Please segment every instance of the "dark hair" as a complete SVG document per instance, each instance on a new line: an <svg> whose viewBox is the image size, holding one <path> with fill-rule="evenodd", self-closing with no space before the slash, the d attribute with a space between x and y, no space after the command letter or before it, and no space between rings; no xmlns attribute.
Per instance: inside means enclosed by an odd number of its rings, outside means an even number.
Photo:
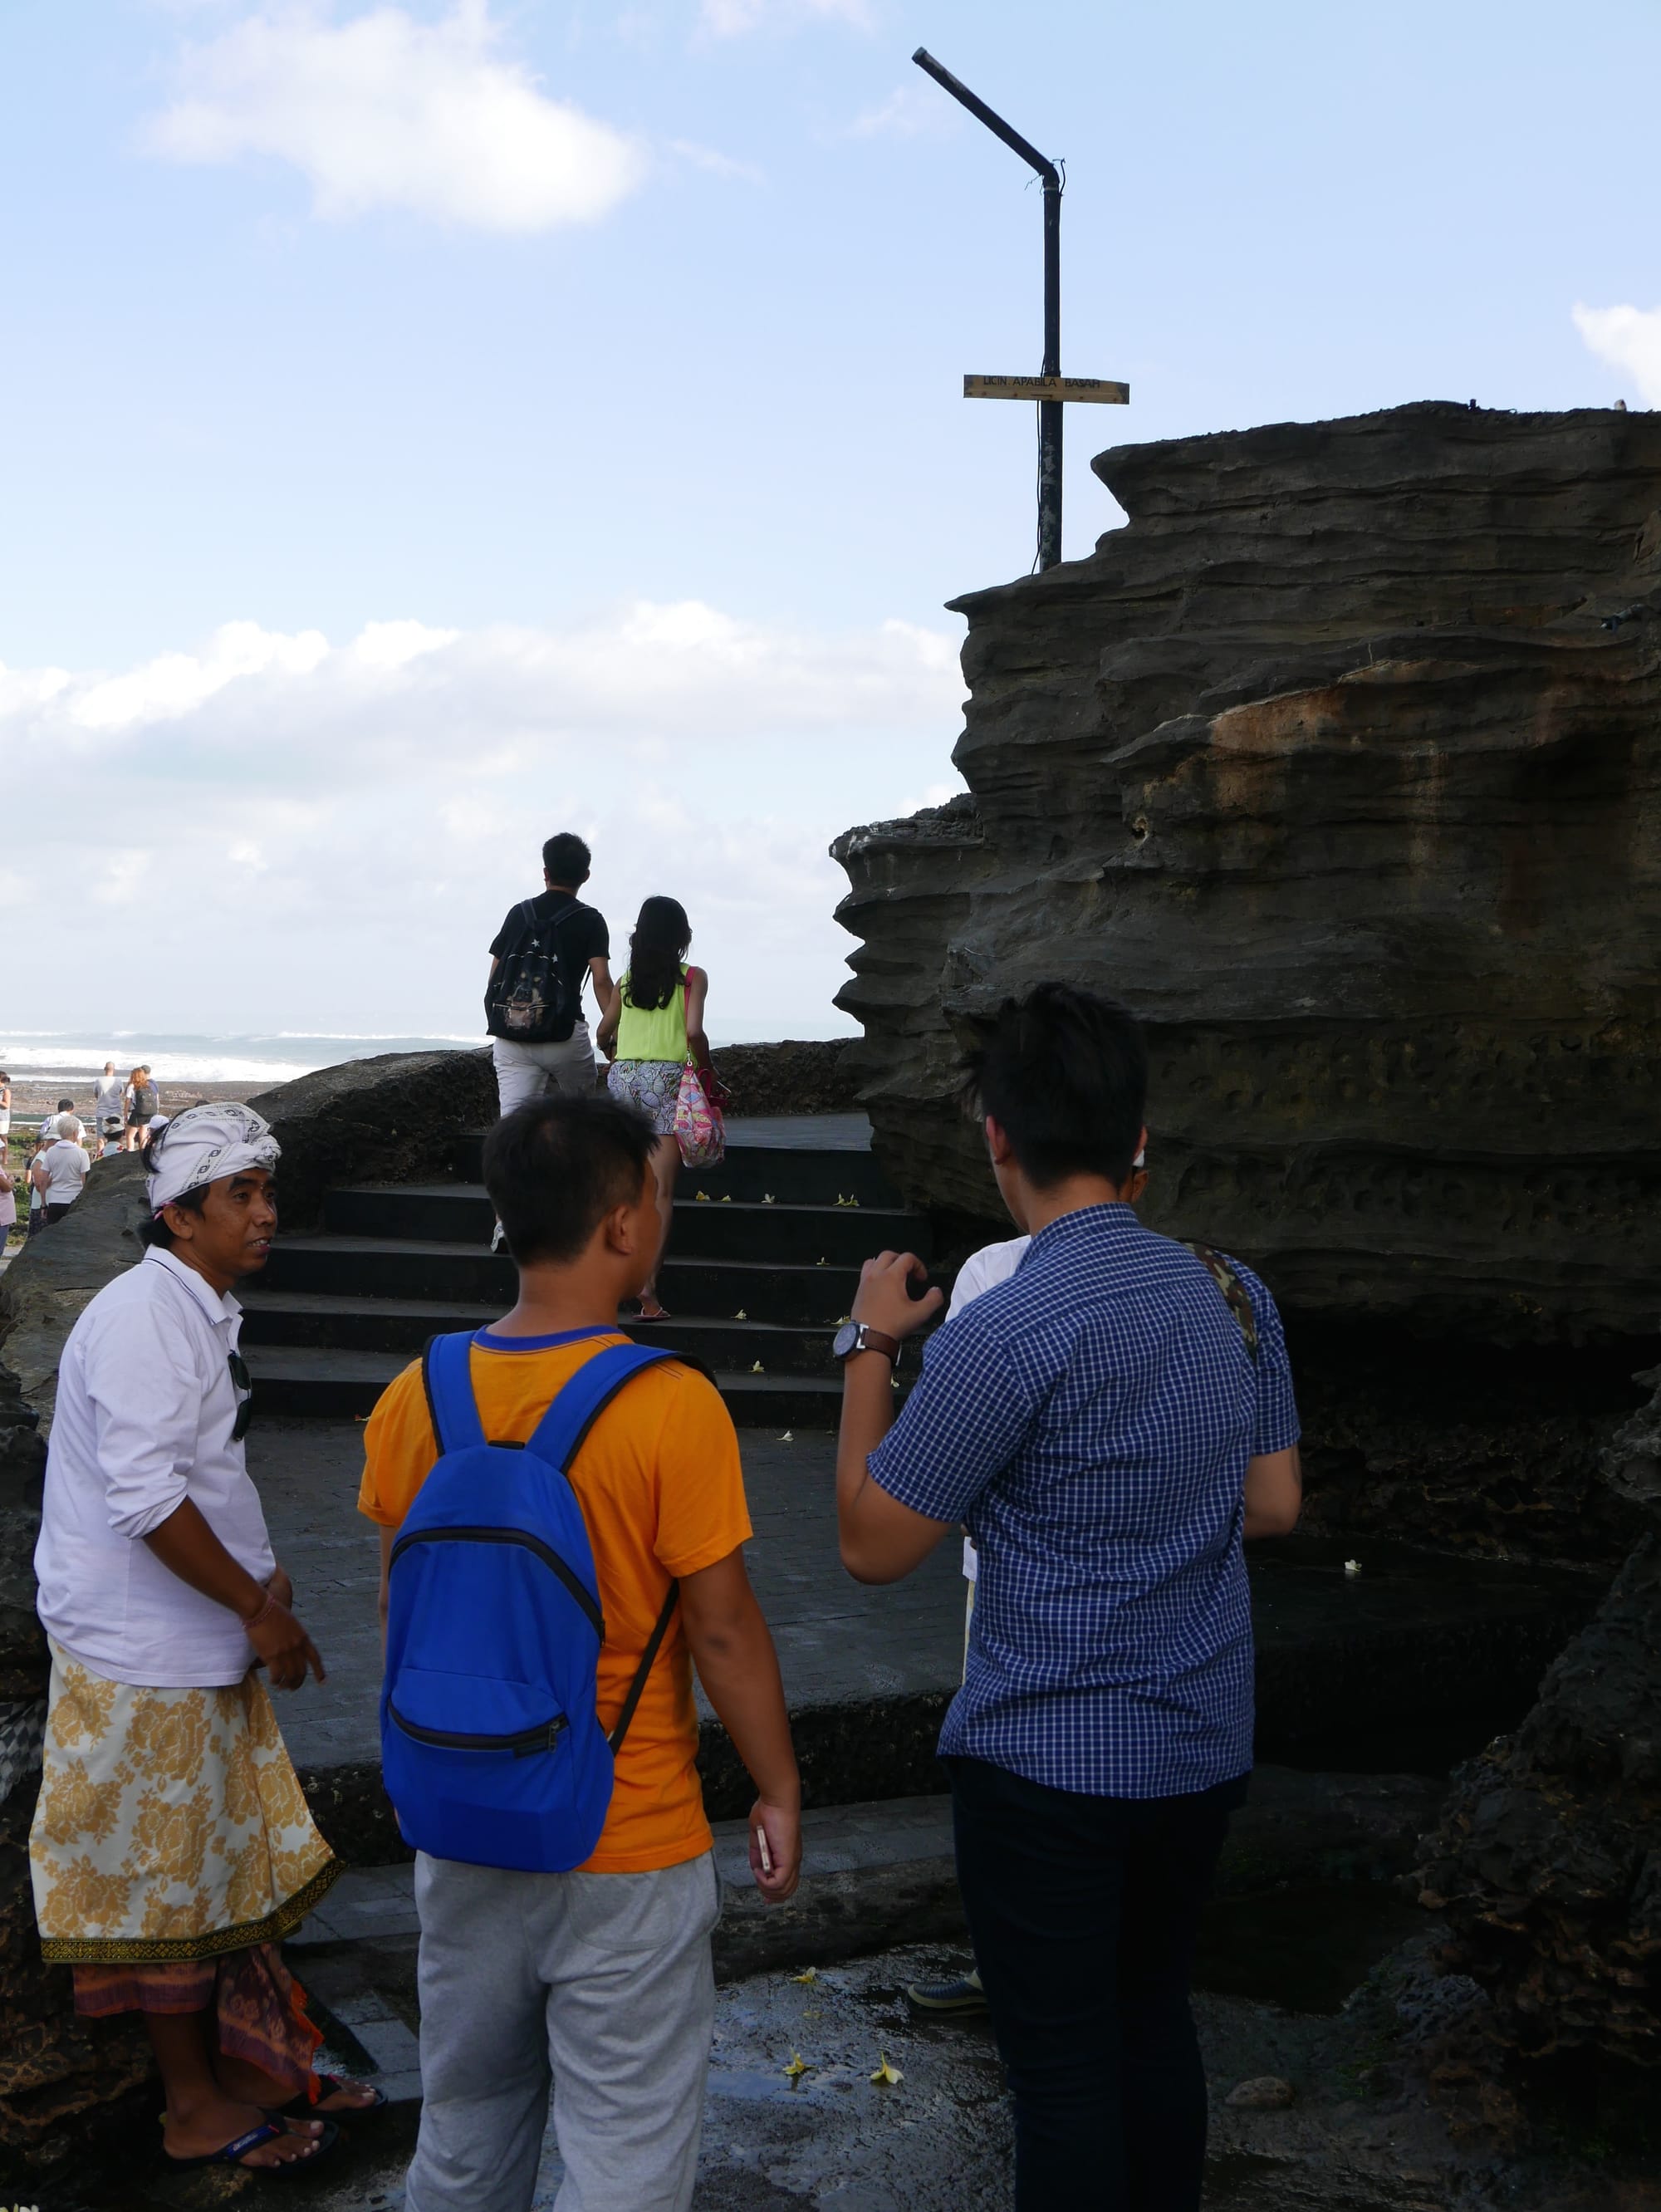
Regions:
<svg viewBox="0 0 1661 2212"><path fill-rule="evenodd" d="M59 1113L74 1111L74 1102L72 1097L64 1097L58 1099L55 1111Z"/></svg>
<svg viewBox="0 0 1661 2212"><path fill-rule="evenodd" d="M684 908L673 898L656 895L644 900L630 942L630 964L625 995L627 1004L639 1010L650 1011L668 1007L682 979L682 963L691 940L691 927Z"/></svg>
<svg viewBox="0 0 1661 2212"><path fill-rule="evenodd" d="M603 1218L615 1207L640 1198L658 1139L646 1115L605 1095L555 1095L526 1103L503 1117L489 1130L483 1146L482 1178L512 1256L519 1263L573 1261L585 1250Z"/></svg>
<svg viewBox="0 0 1661 2212"><path fill-rule="evenodd" d="M1094 1174L1119 1185L1130 1176L1144 1119L1148 1072L1146 1047L1139 1025L1126 1008L1104 997L1058 981L1036 985L1023 999L1003 1001L985 1042L966 1059L965 1097L975 1111L996 1120L1009 1139L1016 1162L1039 1188L1049 1188L1072 1174Z"/></svg>
<svg viewBox="0 0 1661 2212"><path fill-rule="evenodd" d="M138 1229L139 1241L145 1246L171 1250L175 1242L173 1232L159 1215L148 1218ZM210 1185L204 1182L168 1201L189 1212L202 1214ZM140 1154L146 1175L156 1172L156 1155L167 1133L166 1126L155 1135L147 1138Z"/></svg>
<svg viewBox="0 0 1661 2212"><path fill-rule="evenodd" d="M585 841L573 833L560 833L545 841L542 854L544 872L551 884L579 886L588 878L591 865L591 852Z"/></svg>

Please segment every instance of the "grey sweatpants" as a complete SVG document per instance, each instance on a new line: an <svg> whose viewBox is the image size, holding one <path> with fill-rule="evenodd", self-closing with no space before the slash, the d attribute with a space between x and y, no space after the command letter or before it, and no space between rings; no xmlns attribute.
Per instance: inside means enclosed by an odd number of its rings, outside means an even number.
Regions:
<svg viewBox="0 0 1661 2212"><path fill-rule="evenodd" d="M406 2182L406 2212L527 2212L535 2189L552 2080L555 2130L565 2170L555 2212L688 2212L694 2184L714 2001L710 1936L718 1917L718 1882L710 1853L680 1866L642 1875L536 1874L491 1869L417 1855L415 1890L421 1921L419 1984L423 2105L418 2142Z"/></svg>

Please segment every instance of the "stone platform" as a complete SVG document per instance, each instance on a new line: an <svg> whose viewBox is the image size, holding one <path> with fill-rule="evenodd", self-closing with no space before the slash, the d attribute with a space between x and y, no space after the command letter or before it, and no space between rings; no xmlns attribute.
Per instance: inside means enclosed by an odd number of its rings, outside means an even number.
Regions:
<svg viewBox="0 0 1661 2212"><path fill-rule="evenodd" d="M1257 1547L1252 1566L1258 1642L1259 1757L1304 1769L1440 1772L1522 1718L1549 1661L1589 1615L1602 1592L1596 1578L1470 1561L1378 1542L1363 1546L1359 1577L1345 1574L1342 1547L1318 1538ZM796 1431L791 1443L749 1429L743 1442L755 1539L748 1550L750 1575L775 1634L809 1803L822 1807L938 1791L944 1781L933 1752L941 1718L961 1676L964 1604L957 1545L949 1540L904 1585L867 1589L846 1577L837 1557L834 1509L834 1440L827 1431ZM379 1782L375 1704L379 1670L376 1530L355 1510L363 1435L360 1423L294 1419L256 1424L249 1449L279 1554L295 1580L298 1607L324 1656L330 1679L279 1700L284 1730L331 1841L360 1865L401 1855ZM702 1763L712 1815L736 1817L747 1808L746 1782L724 1734L706 1707Z"/></svg>

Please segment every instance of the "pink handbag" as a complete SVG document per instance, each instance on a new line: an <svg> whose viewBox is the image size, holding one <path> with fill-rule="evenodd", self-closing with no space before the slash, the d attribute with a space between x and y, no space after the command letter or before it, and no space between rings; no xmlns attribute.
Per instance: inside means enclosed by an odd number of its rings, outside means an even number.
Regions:
<svg viewBox="0 0 1661 2212"><path fill-rule="evenodd" d="M674 1133L684 1166L700 1170L718 1165L724 1158L725 1146L724 1120L721 1111L710 1095L695 1062L688 1060L682 1073L674 1119Z"/></svg>

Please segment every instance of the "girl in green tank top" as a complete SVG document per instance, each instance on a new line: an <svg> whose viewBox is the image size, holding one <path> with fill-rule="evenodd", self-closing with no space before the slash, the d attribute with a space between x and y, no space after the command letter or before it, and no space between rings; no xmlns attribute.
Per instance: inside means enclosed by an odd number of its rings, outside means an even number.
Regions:
<svg viewBox="0 0 1661 2212"><path fill-rule="evenodd" d="M672 898L656 896L645 900L630 940L630 964L619 979L596 1041L610 1062L607 1084L611 1095L646 1115L657 1136L654 1160L665 1240L672 1218L673 1187L681 1160L673 1123L682 1070L689 1060L707 1069L710 1052L703 1024L708 979L703 970L685 963L692 931L683 907ZM656 1275L641 1293L640 1318L649 1322L670 1318L656 1296Z"/></svg>

